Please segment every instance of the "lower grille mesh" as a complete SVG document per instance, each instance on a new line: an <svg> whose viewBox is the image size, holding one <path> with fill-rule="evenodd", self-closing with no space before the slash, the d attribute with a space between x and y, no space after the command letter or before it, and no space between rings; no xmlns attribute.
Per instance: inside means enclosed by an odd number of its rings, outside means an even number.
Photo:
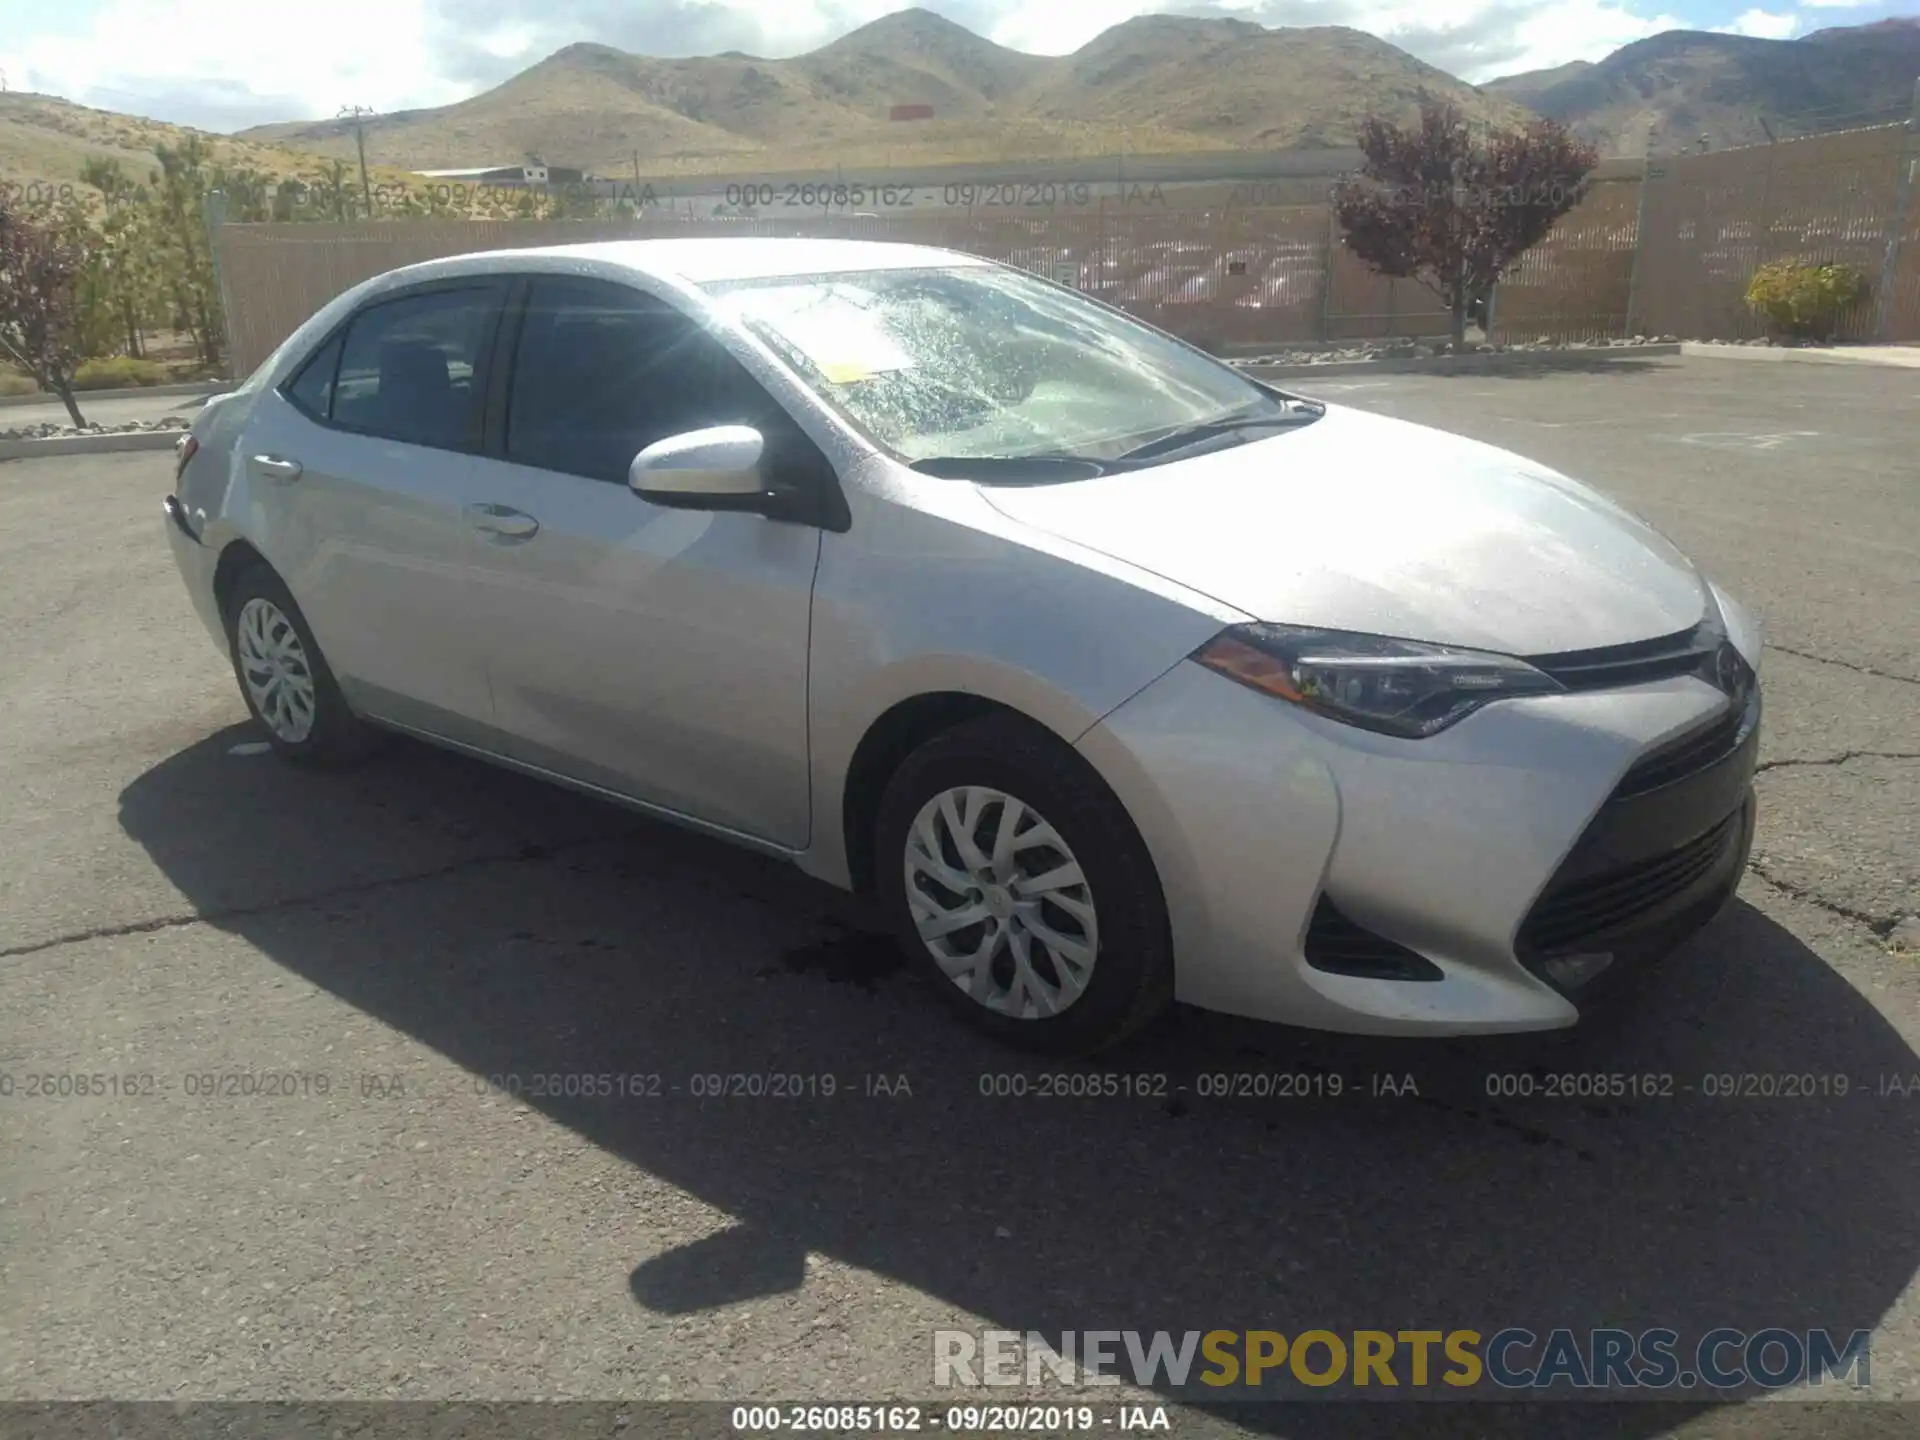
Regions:
<svg viewBox="0 0 1920 1440"><path fill-rule="evenodd" d="M1705 769L1730 753L1743 738L1744 719L1741 708L1730 705L1724 715L1701 729L1638 761L1628 772L1615 792L1615 798L1624 798L1646 793Z"/></svg>
<svg viewBox="0 0 1920 1440"><path fill-rule="evenodd" d="M1550 888L1533 908L1518 936L1521 948L1537 954L1558 951L1601 936L1628 923L1687 890L1720 861L1739 833L1741 815L1737 812L1708 831L1669 852L1608 871L1564 881Z"/></svg>
<svg viewBox="0 0 1920 1440"><path fill-rule="evenodd" d="M1443 975L1439 968L1415 951L1363 927L1344 914L1323 894L1315 907L1305 939L1305 956L1313 967L1328 972L1370 978L1410 981L1442 979Z"/></svg>

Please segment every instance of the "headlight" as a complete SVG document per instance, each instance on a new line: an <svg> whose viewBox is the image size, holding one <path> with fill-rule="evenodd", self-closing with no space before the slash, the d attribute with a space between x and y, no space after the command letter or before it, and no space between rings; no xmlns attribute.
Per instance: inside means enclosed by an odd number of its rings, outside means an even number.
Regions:
<svg viewBox="0 0 1920 1440"><path fill-rule="evenodd" d="M1240 683L1349 724L1391 735L1417 739L1441 731L1482 706L1500 698L1561 692L1563 685L1516 657L1357 633L1253 623L1230 629L1195 651L1192 658Z"/></svg>

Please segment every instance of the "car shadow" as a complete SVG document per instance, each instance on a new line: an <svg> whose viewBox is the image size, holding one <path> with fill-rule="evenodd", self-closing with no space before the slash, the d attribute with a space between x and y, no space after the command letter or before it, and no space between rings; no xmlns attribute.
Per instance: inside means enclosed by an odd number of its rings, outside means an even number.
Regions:
<svg viewBox="0 0 1920 1440"><path fill-rule="evenodd" d="M1875 1093L1879 1077L1920 1072L1914 1053L1870 1003L1789 933L1744 903L1643 982L1633 1011L1593 1030L1475 1042L1392 1042L1317 1035L1186 1011L1103 1065L1052 1067L993 1046L947 1016L929 982L878 938L861 904L782 865L474 762L400 743L352 774L317 774L229 752L252 733L236 726L165 759L122 791L120 823L205 918L288 970L483 1077L659 1074L655 1097L521 1096L598 1147L736 1217L732 1229L659 1255L637 1234L629 1293L646 1311L675 1316L801 1287L810 1251L894 1278L994 1327L1020 1331L1322 1329L1672 1328L1690 1339L1716 1327L1851 1330L1873 1327L1913 1276L1920 1251L1920 1108ZM1310 1436L1541 1434L1531 1405L1304 1405L1223 1411L1251 1429ZM1671 1405L1552 1405L1551 1434L1637 1438L1675 1423ZM1718 1098L1716 1076L1841 1074L1846 1098ZM796 1076L797 1098L695 1096L774 1073ZM1579 1076L1639 1077L1642 1097L1593 1094ZM1191 1382L1163 1393L1195 1403L1223 1396ZM1224 1099L1218 1075L1258 1093Z"/></svg>

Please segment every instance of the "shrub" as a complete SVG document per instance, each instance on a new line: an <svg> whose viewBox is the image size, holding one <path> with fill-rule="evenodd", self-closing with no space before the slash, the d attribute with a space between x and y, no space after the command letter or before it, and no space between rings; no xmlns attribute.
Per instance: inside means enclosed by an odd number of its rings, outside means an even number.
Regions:
<svg viewBox="0 0 1920 1440"><path fill-rule="evenodd" d="M77 368L73 380L74 390L80 391L157 386L168 380L166 368L158 362L124 356L87 360Z"/></svg>
<svg viewBox="0 0 1920 1440"><path fill-rule="evenodd" d="M1772 335L1793 340L1829 340L1845 310L1865 298L1867 287L1864 275L1851 265L1779 260L1759 268L1751 278L1746 297L1749 307L1766 317Z"/></svg>
<svg viewBox="0 0 1920 1440"><path fill-rule="evenodd" d="M0 397L9 397L37 393L38 386L28 377L0 369Z"/></svg>

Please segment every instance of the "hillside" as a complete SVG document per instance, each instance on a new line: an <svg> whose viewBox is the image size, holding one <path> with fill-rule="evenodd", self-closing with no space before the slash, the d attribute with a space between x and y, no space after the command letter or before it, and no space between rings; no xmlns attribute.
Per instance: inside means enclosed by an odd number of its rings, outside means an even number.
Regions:
<svg viewBox="0 0 1920 1440"><path fill-rule="evenodd" d="M89 158L117 160L128 174L142 179L155 165L155 145L177 146L196 132L211 151L214 164L250 168L279 177L317 168L324 162L311 155L298 155L258 141L211 135L156 121L82 106L56 97L13 91L0 93L0 174L9 186L73 183Z"/></svg>
<svg viewBox="0 0 1920 1440"><path fill-rule="evenodd" d="M599 45L571 45L501 84L456 105L379 117L367 128L368 159L419 170L514 162L532 152L553 163L613 174L683 170L884 164L1233 148L1347 144L1364 113L1413 116L1423 95L1455 100L1478 120L1511 121L1521 112L1369 35L1338 27L1267 30L1243 21L1151 16L1116 25L1068 57L1033 56L1002 47L928 11L914 9L887 15L813 52L786 59L727 55L672 60L633 55ZM335 121L259 126L241 138L343 156L351 152L352 132ZM931 105L932 119L889 121L891 106Z"/></svg>
<svg viewBox="0 0 1920 1440"><path fill-rule="evenodd" d="M1205 137L1217 144L1267 149L1350 146L1361 121L1371 112L1402 120L1414 116L1423 97L1453 99L1476 120L1512 124L1526 120L1522 110L1500 98L1490 101L1462 82L1365 32L1334 26L1270 30L1241 20L1193 20L1146 15L1117 25L1074 54L1022 98L1030 112L1047 119L1073 118L1122 129L1144 117L1165 128Z"/></svg>
<svg viewBox="0 0 1920 1440"><path fill-rule="evenodd" d="M1765 142L1764 117L1778 137L1904 119L1911 105L1915 75L1920 74L1920 21L1906 19L1824 30L1796 40L1772 40L1715 33L1672 30L1629 45L1596 63L1504 77L1480 87L1485 93L1527 105L1573 126L1612 154L1641 154L1651 123L1657 151L1691 148L1705 134L1712 149Z"/></svg>
<svg viewBox="0 0 1920 1440"><path fill-rule="evenodd" d="M251 170L271 180L296 178L312 181L326 172L330 159L253 139L211 134L135 116L90 108L57 97L17 91L0 93L0 180L10 193L62 195L70 185L76 194L93 195L77 181L89 159L116 160L129 178L141 183L156 169L155 146L179 147L189 136L197 136L209 152L209 165L234 170ZM400 170L376 170L370 177L374 184L418 183Z"/></svg>

